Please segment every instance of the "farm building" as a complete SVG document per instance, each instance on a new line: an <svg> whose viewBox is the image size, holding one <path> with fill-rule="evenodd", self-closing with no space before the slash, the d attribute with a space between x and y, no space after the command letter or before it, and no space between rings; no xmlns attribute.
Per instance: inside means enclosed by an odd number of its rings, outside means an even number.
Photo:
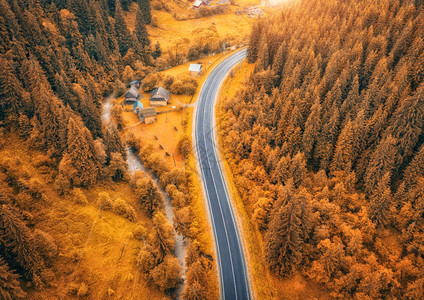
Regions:
<svg viewBox="0 0 424 300"><path fill-rule="evenodd" d="M138 81L134 81L130 83L130 89L126 92L125 97L124 104L133 104L136 102L141 100L143 96L140 94L139 90L140 82Z"/></svg>
<svg viewBox="0 0 424 300"><path fill-rule="evenodd" d="M134 101L133 108L134 113L138 114L140 110L144 109L143 108L143 104L140 101L136 101L135 103Z"/></svg>
<svg viewBox="0 0 424 300"><path fill-rule="evenodd" d="M200 75L202 71L202 65L200 64L190 64L189 69L189 73L190 71L191 76L196 77Z"/></svg>
<svg viewBox="0 0 424 300"><path fill-rule="evenodd" d="M170 92L165 89L161 87L159 87L152 91L149 101L150 99L150 105L155 106L165 106L168 104Z"/></svg>
<svg viewBox="0 0 424 300"><path fill-rule="evenodd" d="M193 5L193 8L199 8L201 6L208 6L209 4L209 0L196 0Z"/></svg>
<svg viewBox="0 0 424 300"><path fill-rule="evenodd" d="M141 84L141 80L133 80L135 81L131 81L129 85L131 88L132 85L136 85L137 88L139 88Z"/></svg>
<svg viewBox="0 0 424 300"><path fill-rule="evenodd" d="M140 120L146 124L150 124L155 122L157 121L156 114L157 116L156 109L157 108L151 107L147 108L144 108L139 110L139 116Z"/></svg>

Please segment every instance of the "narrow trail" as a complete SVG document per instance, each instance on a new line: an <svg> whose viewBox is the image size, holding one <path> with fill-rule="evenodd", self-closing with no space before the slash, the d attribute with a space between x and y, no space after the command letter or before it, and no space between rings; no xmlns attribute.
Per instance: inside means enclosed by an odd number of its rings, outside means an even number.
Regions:
<svg viewBox="0 0 424 300"><path fill-rule="evenodd" d="M159 186L157 177L144 167L141 160L135 152L127 146L127 163L130 174L132 174L137 170L143 171L152 178L162 195L164 200L164 206L165 214L169 222L173 225L174 214L173 213L173 207L170 199L166 192ZM178 259L182 267L183 273L183 278L185 281L185 268L186 244L182 235L176 232L175 233L175 243L174 254ZM112 100L116 97L113 93L104 99L103 105L103 109L102 113L101 118L103 122L108 123L110 120L112 104ZM181 294L184 288L184 281L176 291L177 299L180 299Z"/></svg>

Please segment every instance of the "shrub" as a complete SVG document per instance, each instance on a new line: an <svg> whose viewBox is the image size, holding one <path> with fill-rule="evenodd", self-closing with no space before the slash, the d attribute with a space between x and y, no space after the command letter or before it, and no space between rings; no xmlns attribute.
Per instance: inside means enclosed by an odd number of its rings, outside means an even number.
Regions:
<svg viewBox="0 0 424 300"><path fill-rule="evenodd" d="M76 295L78 292L80 285L74 282L72 282L69 284L68 293L72 295Z"/></svg>
<svg viewBox="0 0 424 300"><path fill-rule="evenodd" d="M115 93L116 91L116 96L119 97L123 95L126 91L126 86L121 80L117 79L115 82L114 87Z"/></svg>
<svg viewBox="0 0 424 300"><path fill-rule="evenodd" d="M165 89L170 89L170 88L174 82L175 81L175 77L171 75L167 75L163 82L163 85Z"/></svg>
<svg viewBox="0 0 424 300"><path fill-rule="evenodd" d="M152 91L155 87L160 79L158 74L154 73L150 73L142 80L141 89L145 92Z"/></svg>
<svg viewBox="0 0 424 300"><path fill-rule="evenodd" d="M28 193L33 197L37 199L40 199L42 194L44 191L44 185L39 179L35 178L31 178L28 183Z"/></svg>
<svg viewBox="0 0 424 300"><path fill-rule="evenodd" d="M179 141L177 147L179 153L186 159L187 159L189 154L190 154L191 149L191 145L189 137L187 135L183 135Z"/></svg>
<svg viewBox="0 0 424 300"><path fill-rule="evenodd" d="M133 207L129 204L120 198L116 199L113 205L113 211L114 213L123 217L127 219L132 222L135 222L136 218L136 213Z"/></svg>
<svg viewBox="0 0 424 300"><path fill-rule="evenodd" d="M110 196L109 193L105 192L100 192L98 195L98 205L104 210L112 210L113 208L113 201L112 201Z"/></svg>
<svg viewBox="0 0 424 300"><path fill-rule="evenodd" d="M143 245L140 250L137 257L136 262L137 266L143 273L147 273L151 270L156 266L156 260L149 246Z"/></svg>
<svg viewBox="0 0 424 300"><path fill-rule="evenodd" d="M147 177L146 173L140 170L136 170L131 176L130 185L134 188L135 188L138 180L143 179Z"/></svg>
<svg viewBox="0 0 424 300"><path fill-rule="evenodd" d="M181 280L181 267L177 258L170 255L166 255L163 262L150 271L150 275L152 278L154 283L158 286L160 290L164 291L175 288L180 284Z"/></svg>
<svg viewBox="0 0 424 300"><path fill-rule="evenodd" d="M140 240L141 240L146 237L147 233L147 231L145 227L141 225L138 225L133 231L133 235L135 239Z"/></svg>
<svg viewBox="0 0 424 300"><path fill-rule="evenodd" d="M151 23L152 27L158 27L159 23L158 25L158 18L156 16L152 16Z"/></svg>
<svg viewBox="0 0 424 300"><path fill-rule="evenodd" d="M155 154L150 155L145 162L145 166L153 171L154 174L159 177L165 172L168 171L165 161L162 158L158 153L153 153Z"/></svg>
<svg viewBox="0 0 424 300"><path fill-rule="evenodd" d="M154 148L152 144L150 143L144 146L140 149L139 155L142 159L144 162L150 156L154 153Z"/></svg>
<svg viewBox="0 0 424 300"><path fill-rule="evenodd" d="M72 192L73 196L73 201L78 204L83 205L87 205L88 203L88 201L83 191L79 188L74 188Z"/></svg>
<svg viewBox="0 0 424 300"><path fill-rule="evenodd" d="M111 116L117 125L118 129L122 129L124 127L123 110L122 106L120 105L114 104L111 110Z"/></svg>
<svg viewBox="0 0 424 300"><path fill-rule="evenodd" d="M193 95L195 92L197 88L198 83L195 79L188 77L184 77L181 79L175 80L173 84L171 85L170 90L172 93L177 94L182 94Z"/></svg>
<svg viewBox="0 0 424 300"><path fill-rule="evenodd" d="M155 0L151 2L151 7L155 10L160 10L162 9L162 5L160 1L156 0ZM152 24L153 22L153 18L156 16L152 16Z"/></svg>
<svg viewBox="0 0 424 300"><path fill-rule="evenodd" d="M109 297L111 297L115 295L115 293L113 289L109 287L107 291Z"/></svg>
<svg viewBox="0 0 424 300"><path fill-rule="evenodd" d="M43 231L36 229L34 232L34 238L35 246L39 254L40 254L44 261L47 266L51 266L53 262L53 260L57 257L58 253L58 248L50 234L47 233Z"/></svg>
<svg viewBox="0 0 424 300"><path fill-rule="evenodd" d="M86 283L82 282L78 290L77 295L78 296L86 296L88 293L88 287Z"/></svg>

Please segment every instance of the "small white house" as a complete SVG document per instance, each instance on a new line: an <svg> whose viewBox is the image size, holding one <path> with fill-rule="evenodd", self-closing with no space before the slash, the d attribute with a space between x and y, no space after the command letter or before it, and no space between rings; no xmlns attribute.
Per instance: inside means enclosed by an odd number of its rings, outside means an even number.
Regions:
<svg viewBox="0 0 424 300"><path fill-rule="evenodd" d="M202 65L200 64L190 64L189 69L189 73L190 71L191 76L196 77L200 75L202 71Z"/></svg>
<svg viewBox="0 0 424 300"><path fill-rule="evenodd" d="M209 0L196 0L193 5L194 8L198 8L203 5L204 6L208 6L209 4Z"/></svg>

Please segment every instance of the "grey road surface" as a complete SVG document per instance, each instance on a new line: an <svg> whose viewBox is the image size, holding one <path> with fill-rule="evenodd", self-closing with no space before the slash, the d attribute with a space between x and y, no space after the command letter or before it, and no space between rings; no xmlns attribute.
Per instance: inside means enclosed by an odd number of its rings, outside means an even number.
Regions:
<svg viewBox="0 0 424 300"><path fill-rule="evenodd" d="M241 50L221 62L210 74L204 83L199 95L195 118L194 129L197 161L202 177L204 191L207 199L210 216L214 234L220 280L221 298L228 300L238 300L251 299L249 283L245 259L233 210L217 153L217 144L215 140L214 107L218 98L220 87L232 68L242 61L246 56L246 50Z"/></svg>

